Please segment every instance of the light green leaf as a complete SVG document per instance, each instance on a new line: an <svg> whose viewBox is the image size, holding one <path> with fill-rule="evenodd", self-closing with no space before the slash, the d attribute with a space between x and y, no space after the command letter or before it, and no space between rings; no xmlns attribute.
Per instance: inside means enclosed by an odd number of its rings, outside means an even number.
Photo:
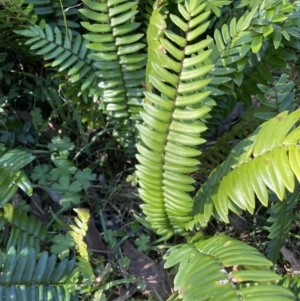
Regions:
<svg viewBox="0 0 300 301"><path fill-rule="evenodd" d="M70 150L74 149L75 146L74 145L71 141L69 137L63 137L62 139L58 136L56 136L52 138L51 143L48 144L48 146L49 150L53 152L58 151L60 155L66 158L68 155Z"/></svg>

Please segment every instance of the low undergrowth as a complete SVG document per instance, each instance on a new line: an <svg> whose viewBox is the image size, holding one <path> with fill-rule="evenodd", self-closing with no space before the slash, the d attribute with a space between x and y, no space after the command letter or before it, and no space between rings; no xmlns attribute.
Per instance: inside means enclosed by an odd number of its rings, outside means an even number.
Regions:
<svg viewBox="0 0 300 301"><path fill-rule="evenodd" d="M96 300L104 301L171 300L299 300L299 204L299 85L298 80L300 40L299 29L300 1L220 1L184 0L173 1L73 0L0 0L0 226L0 298L19 300Z"/></svg>

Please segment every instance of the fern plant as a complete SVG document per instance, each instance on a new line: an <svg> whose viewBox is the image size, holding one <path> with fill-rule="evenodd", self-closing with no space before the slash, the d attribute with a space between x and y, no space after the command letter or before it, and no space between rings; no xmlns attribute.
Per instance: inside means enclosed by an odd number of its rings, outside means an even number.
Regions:
<svg viewBox="0 0 300 301"><path fill-rule="evenodd" d="M79 12L83 32L76 35L70 29L64 34L61 29L42 23L15 32L28 38L26 43L54 69L69 80L61 86L71 89L69 93L87 104L100 102L99 112L106 115L108 124L113 127L113 134L128 156L137 156L136 173L139 180L139 194L144 203L141 208L153 230L165 240L177 234L186 237L187 243L170 249L166 255L166 268L179 264L178 272L175 278L175 293L169 300L293 300L293 293L277 284L280 277L269 269L277 260L290 228L294 209L299 199L299 112L295 98L295 87L290 69L297 59L297 52L300 48L299 19L300 1L277 0L271 1L254 0L226 1L183 0L174 2L165 0L150 1L100 0L82 0L84 7ZM270 243L266 250L268 260L253 248L228 236L221 235L207 238L201 232L213 218L226 223L230 222L230 211L239 215L246 210L252 215L259 204L269 209ZM210 136L226 115L232 111L239 100L249 110L253 101L260 105L214 144ZM201 175L200 189L195 192L196 175ZM239 132L244 126L247 130L244 134ZM191 238L192 230L199 232Z"/></svg>
<svg viewBox="0 0 300 301"><path fill-rule="evenodd" d="M297 48L297 38L292 45L285 23L288 14L293 15L294 8L292 4L279 1L250 4L251 11L245 13L240 19L232 18L229 26L223 23L221 30L215 29L213 38L200 36L208 29L210 12L209 4L203 1L184 1L184 5L178 4L178 15L170 14L169 19L180 30L171 32L166 25L167 11L157 1L151 18L147 37L149 41L144 110L141 114L145 125L138 125L142 143L137 145L139 162L136 173L139 179L139 194L146 204L141 206L154 230L167 238L175 233L187 236L187 230L199 229L206 226L212 216L229 223L229 210L239 214L246 209L253 215L258 199L264 206L268 206L268 189L276 194L279 203L273 205L283 210L274 218L269 220L276 222L270 229L270 239L274 238L269 245L267 252L272 260L276 261L291 224L283 217L291 213L299 197L294 181L299 181L298 170L298 131L299 111L289 114L285 111L256 129L253 134L236 145L222 164L214 170L193 198L190 192L194 190L194 179L190 176L201 163L194 158L200 155L199 146L205 142L199 135L208 128L205 122L220 110L220 105L230 95L237 93L247 105L247 94L256 95L261 104L272 109L255 116L267 119L285 110L295 110L292 82L286 83L287 76L282 76L275 85L275 90L268 88L268 82L274 83L273 77L269 75L269 66L286 68L288 60L296 57L288 56L290 48L285 51L285 44ZM228 278L228 293L222 294L226 289L223 282L222 265L230 269L235 264L222 264L222 255L235 257L243 248L244 260L247 246L243 245L235 251L224 248L231 238L225 237L223 246L212 244L218 237L202 241L204 250L199 250L200 254L215 257L219 265L214 272L208 268L209 260L198 255L187 255L186 260L182 256L188 252L183 245L182 253L177 247L170 251L170 257L175 256L175 263L182 262L174 282L180 300L247 300L253 296L253 300L268 300L272 298L279 300L291 300L292 294L283 291L275 293L272 287L264 288L262 282L252 287L251 282L259 282L256 276L245 278L248 288L242 293L243 280ZM262 69L255 80L244 79L250 66ZM290 198L294 200L288 211L283 211L284 203ZM218 251L216 256L208 251L210 246ZM287 189L293 194L284 201ZM256 24L262 25L265 29L257 30ZM258 87L254 89L247 87L248 83ZM265 23L256 20L263 16ZM241 272L247 274L247 268L243 268ZM278 48L278 57L273 58ZM249 265L241 262L235 265ZM276 28L274 23L281 23ZM151 25L157 29L151 30Z"/></svg>

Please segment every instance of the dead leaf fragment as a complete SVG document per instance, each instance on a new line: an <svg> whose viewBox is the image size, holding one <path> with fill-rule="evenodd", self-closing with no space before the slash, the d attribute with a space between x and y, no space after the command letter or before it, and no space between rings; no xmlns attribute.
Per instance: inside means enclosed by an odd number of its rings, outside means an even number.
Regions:
<svg viewBox="0 0 300 301"><path fill-rule="evenodd" d="M171 294L171 287L169 277L167 273L161 265L144 254L137 251L137 249L129 242L127 241L122 245L123 255L128 257L131 262L129 268L129 273L135 276L136 279L140 280L144 280L147 286L145 290L141 292L147 296L156 296L155 291L163 299L167 299Z"/></svg>
<svg viewBox="0 0 300 301"><path fill-rule="evenodd" d="M45 226L48 224L51 219L51 215L48 209L48 206L42 206L42 202L40 197L37 193L33 193L32 198L31 196L31 201L30 205L32 209L32 213L35 218L41 221L42 225Z"/></svg>
<svg viewBox="0 0 300 301"><path fill-rule="evenodd" d="M300 270L300 265L299 260L297 260L293 252L285 247L286 246L283 246L280 251L285 259L286 260L290 263L291 267L294 270L292 271L299 272Z"/></svg>
<svg viewBox="0 0 300 301"><path fill-rule="evenodd" d="M95 225L95 222L93 218L91 217L90 217L88 225L88 228L86 236L86 241L88 249L92 251L94 256L104 255L108 255L109 254L108 250L105 245L100 234Z"/></svg>

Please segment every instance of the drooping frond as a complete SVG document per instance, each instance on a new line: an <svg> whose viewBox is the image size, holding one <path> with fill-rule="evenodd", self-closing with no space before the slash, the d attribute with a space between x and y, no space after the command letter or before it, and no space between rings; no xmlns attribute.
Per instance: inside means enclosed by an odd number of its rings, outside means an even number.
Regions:
<svg viewBox="0 0 300 301"><path fill-rule="evenodd" d="M269 121L263 124L251 135L243 141L237 144L224 162L212 172L207 181L196 194L193 212L195 217L194 220L196 227L207 224L212 214L223 221L228 222L228 211L231 210L239 214L243 210L247 210L253 214L255 207L255 199L257 198L264 206L268 206L268 189L274 192L280 201L284 199L286 189L292 193L295 188L295 178L300 181L300 170L299 165L300 154L299 135L300 127L295 127L299 120L300 116L300 112L296 111L290 114L285 111ZM193 222L189 227L193 227Z"/></svg>
<svg viewBox="0 0 300 301"><path fill-rule="evenodd" d="M179 264L179 269L174 281L174 290L178 292L180 298L184 301L205 301L209 300L220 301L265 301L269 300L280 301L284 301L293 300L294 296L292 292L274 284L281 277L267 268L273 264L268 260L254 248L246 244L225 235L219 235L208 239L202 238L193 244L187 244L171 248L165 255L166 262L165 269Z"/></svg>
<svg viewBox="0 0 300 301"><path fill-rule="evenodd" d="M67 280L73 271L75 263L75 260L71 259L72 260L65 259L58 264L55 254L50 256L47 252L43 252L38 260L34 249L25 248L19 253L17 253L14 247L11 247L8 252L4 261L4 256L0 251L0 264L1 268L0 285L0 298L4 300L8 300L25 301L23 300L37 301L41 300L46 301L54 300L77 301L78 299L78 295L69 293L68 289Z"/></svg>
<svg viewBox="0 0 300 301"><path fill-rule="evenodd" d="M267 256L273 263L276 263L279 257L280 249L284 244L287 237L295 217L294 214L294 209L296 205L299 201L299 186L297 182L293 193L287 193L283 201L274 203L269 210L270 216L267 221L272 224L269 228L269 234L268 238L271 239L268 245L266 250Z"/></svg>
<svg viewBox="0 0 300 301"><path fill-rule="evenodd" d="M88 56L91 52L86 47L87 42L79 35L73 37L72 31L68 30L67 34L63 36L61 31L57 26L53 29L46 23L44 31L37 25L33 25L28 29L16 31L19 34L31 38L26 41L26 45L31 45L31 50L34 50L37 55L43 56L45 60L51 61L50 66L58 68L58 72L65 71L71 83L82 82L81 89L85 90L88 88L94 88L95 84L96 75L95 73L97 69L92 65L92 61Z"/></svg>
<svg viewBox="0 0 300 301"><path fill-rule="evenodd" d="M78 0L45 0L41 1L37 0L24 0L24 3L29 4L33 4L35 12L38 15L46 15L55 13L56 17L58 16L58 11L61 11L61 3L64 8L69 8L69 9L73 6L77 4Z"/></svg>
<svg viewBox="0 0 300 301"><path fill-rule="evenodd" d="M97 3L90 0L83 1L87 8L80 9L80 12L89 20L81 22L82 26L89 32L83 36L90 42L87 47L95 52L89 56L93 61L93 66L97 67L98 84L102 90L100 97L104 104L104 111L114 128L114 135L124 148L128 156L133 156L135 152L136 132L135 124L141 119L139 113L142 108L143 89L142 85L145 75L146 55L143 51L146 45L140 41L145 34L136 32L140 25L135 19L138 9L137 1L127 1L123 0L119 1L108 0Z"/></svg>

